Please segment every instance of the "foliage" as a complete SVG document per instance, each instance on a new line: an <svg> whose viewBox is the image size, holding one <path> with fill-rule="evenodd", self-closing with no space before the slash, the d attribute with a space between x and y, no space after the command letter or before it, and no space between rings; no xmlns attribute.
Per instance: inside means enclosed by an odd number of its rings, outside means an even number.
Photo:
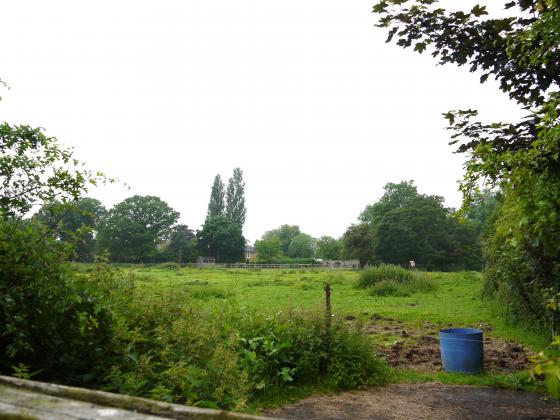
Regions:
<svg viewBox="0 0 560 420"><path fill-rule="evenodd" d="M262 236L262 240L266 240L270 239L275 236L279 238L281 245L282 253L287 256L289 252L289 246L291 242L294 237L301 233L299 226L293 225L283 225L278 228L270 231L265 232Z"/></svg>
<svg viewBox="0 0 560 420"><path fill-rule="evenodd" d="M22 363L34 370L40 370L40 378L70 382L99 382L107 372L107 361L111 358L112 344L111 332L112 316L107 304L105 291L102 285L78 279L64 262L70 249L67 245L51 237L42 225L32 221L20 223L0 220L0 349L0 370L5 374L10 373L12 366Z"/></svg>
<svg viewBox="0 0 560 420"><path fill-rule="evenodd" d="M201 255L211 256L215 258L217 262L239 262L244 260L245 250L245 239L242 234L241 225L224 216L217 216L206 220L201 230L197 234L197 244Z"/></svg>
<svg viewBox="0 0 560 420"><path fill-rule="evenodd" d="M5 123L0 126L0 371L6 375L13 371L21 376L39 375L45 379L85 383L98 383L107 373L105 361L110 360L112 354L111 313L104 301L104 287L81 280L70 269L66 261L73 251L71 244L59 240L60 233L53 235L57 222L48 227L35 220L20 220L34 206L57 201L65 205L77 202L89 186L105 180L104 175L83 169L82 163L73 158L72 151L60 147L54 138L45 136L41 129L24 126L13 126Z"/></svg>
<svg viewBox="0 0 560 420"><path fill-rule="evenodd" d="M341 250L342 246L341 241L333 238L329 236L323 236L317 240L316 245L316 254L317 258L328 260L342 260Z"/></svg>
<svg viewBox="0 0 560 420"><path fill-rule="evenodd" d="M343 323L334 322L327 335L324 317L309 313L278 313L274 315L261 315L254 311L241 310L231 303L217 306L197 306L193 311L189 286L172 290L128 289L122 285L120 290L114 290L115 310L119 317L117 336L122 353L108 378L107 389L124 393L201 406L242 410L248 402L269 391L278 392L293 385L314 384L325 378L335 387L339 388L378 384L388 380L388 368L371 350L371 342L360 329L351 330ZM212 296L201 296L200 299L221 298L210 289Z"/></svg>
<svg viewBox="0 0 560 420"><path fill-rule="evenodd" d="M404 265L414 259L418 266L427 269L451 270L464 269L479 269L481 265L481 249L477 227L466 218L461 223L452 215L451 210L444 207L442 197L418 193L412 181L404 181L398 184L388 183L385 187L385 193L379 201L366 207L359 218L369 224L374 232L374 253L379 260L388 263Z"/></svg>
<svg viewBox="0 0 560 420"><path fill-rule="evenodd" d="M312 237L304 233L301 233L293 237L288 248L288 256L292 258L313 258L315 251L315 246L316 240Z"/></svg>
<svg viewBox="0 0 560 420"><path fill-rule="evenodd" d="M224 185L219 174L217 174L214 180L211 192L210 200L208 205L207 218L209 218L220 215L224 215L225 205L224 201L225 197Z"/></svg>
<svg viewBox="0 0 560 420"><path fill-rule="evenodd" d="M410 296L416 293L425 293L434 291L437 288L435 282L423 272L408 270L398 266L387 264L381 264L381 265L369 268L361 272L358 283L358 287L363 288L367 288L372 295L385 296Z"/></svg>
<svg viewBox="0 0 560 420"><path fill-rule="evenodd" d="M173 261L179 264L186 262L195 262L198 255L198 251L196 243L196 236L193 230L188 228L188 226L183 224L179 224L172 227L169 236L169 240L160 247L160 250L157 256L157 260L162 261Z"/></svg>
<svg viewBox="0 0 560 420"><path fill-rule="evenodd" d="M57 201L45 204L41 208L33 217L37 220L44 224L47 228L51 229L56 238L64 242L72 243L75 247L75 257L76 261L89 262L93 261L93 257L95 242L95 235L99 225L106 215L107 211L100 201L92 198L85 197L77 199L75 202L63 204Z"/></svg>
<svg viewBox="0 0 560 420"><path fill-rule="evenodd" d="M342 238L343 249L344 254L349 258L356 258L359 260L360 268L363 269L367 263L375 260L374 241L374 232L371 226L365 222L357 225L352 225L347 229Z"/></svg>
<svg viewBox="0 0 560 420"><path fill-rule="evenodd" d="M277 236L273 236L269 239L256 240L255 245L255 250L257 254L257 258L261 261L271 263L275 259L282 255L281 244L280 240Z"/></svg>
<svg viewBox="0 0 560 420"><path fill-rule="evenodd" d="M89 185L95 185L99 182L106 181L105 176L101 173L97 173L84 169L82 163L73 157L73 151L58 146L56 138L46 136L40 128L33 128L27 125L13 126L7 123L0 123L0 218L12 217L21 218L35 206L51 201L58 200L64 203L76 201L82 194L86 192Z"/></svg>
<svg viewBox="0 0 560 420"><path fill-rule="evenodd" d="M442 197L419 195L413 180L409 181L402 181L398 184L392 183L387 183L384 187L384 194L379 201L371 205L366 206L366 209L361 213L359 218L361 222L368 223L373 226L377 225L383 216L390 211L412 205L419 198L433 199L432 200L442 202Z"/></svg>
<svg viewBox="0 0 560 420"><path fill-rule="evenodd" d="M399 266L388 264L380 264L380 265L368 268L360 273L358 284L358 287L363 288L370 287L384 280L392 280L399 283L408 283L414 281L417 275L417 272L405 269Z"/></svg>
<svg viewBox="0 0 560 420"><path fill-rule="evenodd" d="M553 356L547 355L541 351L531 359L534 364L532 372L533 378L536 378L544 375L548 392L553 396L560 399L560 356L558 355ZM560 347L560 337L556 337L552 345Z"/></svg>
<svg viewBox="0 0 560 420"><path fill-rule="evenodd" d="M157 245L169 237L173 225L179 217L179 213L174 211L167 203L155 196L143 196L135 195L114 206L109 212L108 216L101 225L98 240L100 248L108 250L112 261L119 262L140 262L154 257L157 252Z"/></svg>
<svg viewBox="0 0 560 420"><path fill-rule="evenodd" d="M459 152L468 153L467 170L461 188L465 198L465 212L478 195L481 183L501 187L503 202L490 232L485 253L488 267L486 293L497 298L511 320L531 319L542 325L546 321L543 290L551 288L558 289L560 258L560 144L560 56L557 51L560 40L560 3L556 0L513 0L505 4L511 16L491 19L484 7L477 5L468 12L449 12L434 6L434 1L417 1L409 7L410 1L379 1L373 11L380 14L379 26L389 28L388 42L396 37L398 46L412 47L419 52L432 47L432 54L442 64L470 65L470 71L482 71L481 83L493 75L499 82L500 89L530 112L520 122L504 123L485 123L474 120L478 113L473 110L452 111L445 114L452 131L452 144L457 144Z"/></svg>
<svg viewBox="0 0 560 420"><path fill-rule="evenodd" d="M229 180L226 192L226 204L225 213L226 217L235 223L240 224L241 230L245 222L246 216L245 198L244 193L245 183L243 180L243 171L239 168L235 168L232 176Z"/></svg>
<svg viewBox="0 0 560 420"><path fill-rule="evenodd" d="M487 238L491 232L495 212L502 194L488 189L484 189L474 197L470 205L466 210L465 215L471 225L473 225L482 239Z"/></svg>
<svg viewBox="0 0 560 420"><path fill-rule="evenodd" d="M543 326L548 323L549 319L546 307L546 298L545 291L549 289L558 290L558 279L560 275L560 267L553 256L543 255L542 249L533 247L526 239L524 229L519 228L525 216L524 211L514 194L506 192L495 214L495 226L491 235L486 242L486 249L487 269L485 275L484 297L496 297L501 303L501 316L514 323L531 321L535 324Z"/></svg>

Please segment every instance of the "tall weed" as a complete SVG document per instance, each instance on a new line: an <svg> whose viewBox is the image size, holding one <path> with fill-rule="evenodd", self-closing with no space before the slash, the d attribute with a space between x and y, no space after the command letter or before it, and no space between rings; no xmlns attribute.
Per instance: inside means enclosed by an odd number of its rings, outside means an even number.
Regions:
<svg viewBox="0 0 560 420"><path fill-rule="evenodd" d="M373 385L385 382L388 377L388 366L374 353L369 337L359 329L350 329L345 323L334 321L327 330L323 312L279 313L271 317L242 309L228 301L217 306L193 302L193 286L165 292L149 285L142 288L128 289L125 282L113 290L113 306L116 319L115 335L120 351L107 378L105 389L117 392L200 406L242 410L248 402L273 390L282 392L292 385L311 384L325 380L334 387L341 388ZM197 287L197 293L216 294L217 288Z"/></svg>

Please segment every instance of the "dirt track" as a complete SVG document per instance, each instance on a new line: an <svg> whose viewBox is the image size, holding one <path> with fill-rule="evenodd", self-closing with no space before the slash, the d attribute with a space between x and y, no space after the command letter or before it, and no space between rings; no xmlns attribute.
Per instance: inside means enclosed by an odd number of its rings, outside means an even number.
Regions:
<svg viewBox="0 0 560 420"><path fill-rule="evenodd" d="M543 401L543 395L538 393L507 391L484 387L460 386L430 383L426 384L400 384L363 391L355 391L327 396L311 397L292 405L269 411L264 414L289 419L304 419L308 420L331 419L470 419L560 419L560 401Z"/></svg>

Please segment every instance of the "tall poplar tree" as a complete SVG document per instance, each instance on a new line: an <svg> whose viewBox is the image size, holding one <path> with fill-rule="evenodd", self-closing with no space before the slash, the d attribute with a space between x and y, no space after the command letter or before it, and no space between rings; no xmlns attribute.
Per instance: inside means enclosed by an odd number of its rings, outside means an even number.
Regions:
<svg viewBox="0 0 560 420"><path fill-rule="evenodd" d="M212 187L210 200L208 206L207 219L220 215L224 214L225 205L224 200L225 196L224 185L219 174L216 176Z"/></svg>
<svg viewBox="0 0 560 420"><path fill-rule="evenodd" d="M245 199L244 194L245 183L243 180L243 171L239 168L235 168L233 172L233 176L229 179L226 194L226 217L236 223L243 227L246 217Z"/></svg>

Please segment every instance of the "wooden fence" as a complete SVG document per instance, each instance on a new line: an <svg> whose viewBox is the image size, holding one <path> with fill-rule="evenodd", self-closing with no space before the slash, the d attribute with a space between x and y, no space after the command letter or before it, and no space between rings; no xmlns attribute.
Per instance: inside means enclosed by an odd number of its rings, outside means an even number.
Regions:
<svg viewBox="0 0 560 420"><path fill-rule="evenodd" d="M235 263L228 264L224 263L215 264L201 263L186 263L181 265L184 267L199 268L212 268L235 269L245 269L249 270L256 269L296 269L305 270L309 269L330 270L359 270L359 264L337 266L333 265L319 264L257 264Z"/></svg>

